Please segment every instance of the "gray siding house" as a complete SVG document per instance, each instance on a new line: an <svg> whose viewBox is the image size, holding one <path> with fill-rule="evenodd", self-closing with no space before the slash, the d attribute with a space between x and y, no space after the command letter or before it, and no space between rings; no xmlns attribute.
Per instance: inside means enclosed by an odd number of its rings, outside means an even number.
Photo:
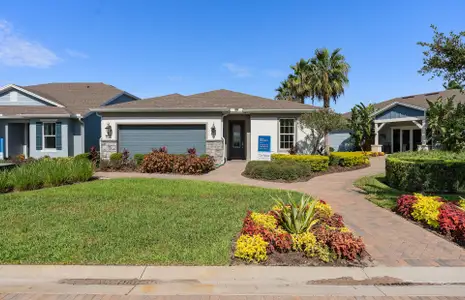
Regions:
<svg viewBox="0 0 465 300"><path fill-rule="evenodd" d="M99 147L101 118L94 112L90 112L91 108L138 100L139 98L112 86L101 83L49 83L29 86L22 86L11 84L0 88L0 142L0 151L4 157L14 157L20 154L36 158L45 156L56 157L62 157L73 156L88 151L91 146Z"/></svg>
<svg viewBox="0 0 465 300"><path fill-rule="evenodd" d="M457 90L445 90L445 91L401 97L374 104L377 110L373 113L375 129L375 140L372 146L372 151L382 151L387 153L391 153L409 151L414 151L428 148L427 131L428 126L426 118L426 112L428 108L428 104L426 100L434 101L441 97L445 99L453 96L455 102L465 102L465 94ZM331 146L337 151L345 151L350 143L350 135L349 131L338 131L330 134L329 138ZM350 113L345 113L345 117L350 118Z"/></svg>

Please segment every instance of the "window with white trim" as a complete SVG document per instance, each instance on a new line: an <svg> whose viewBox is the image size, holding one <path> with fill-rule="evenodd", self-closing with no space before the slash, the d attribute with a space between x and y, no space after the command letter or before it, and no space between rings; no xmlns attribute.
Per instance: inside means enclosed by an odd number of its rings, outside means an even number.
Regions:
<svg viewBox="0 0 465 300"><path fill-rule="evenodd" d="M282 150L287 150L292 148L295 144L295 119L287 118L285 119L280 119L279 122L279 149Z"/></svg>
<svg viewBox="0 0 465 300"><path fill-rule="evenodd" d="M44 123L43 126L43 144L45 149L56 149L56 123Z"/></svg>

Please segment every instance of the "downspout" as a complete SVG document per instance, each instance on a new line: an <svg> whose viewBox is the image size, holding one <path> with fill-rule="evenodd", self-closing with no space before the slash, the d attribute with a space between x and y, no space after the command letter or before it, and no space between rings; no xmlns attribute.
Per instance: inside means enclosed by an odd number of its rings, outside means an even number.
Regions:
<svg viewBox="0 0 465 300"><path fill-rule="evenodd" d="M81 115L77 115L77 118L78 120L81 124L81 153L79 154L85 153L85 124ZM74 140L73 142L73 148L74 146ZM69 150L68 151L69 153Z"/></svg>

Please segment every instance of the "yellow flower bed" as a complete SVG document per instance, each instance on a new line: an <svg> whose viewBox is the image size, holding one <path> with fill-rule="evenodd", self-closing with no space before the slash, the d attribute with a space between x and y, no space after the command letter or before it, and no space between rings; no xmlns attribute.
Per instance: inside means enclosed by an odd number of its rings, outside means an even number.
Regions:
<svg viewBox="0 0 465 300"><path fill-rule="evenodd" d="M440 211L439 210L443 203L439 201L437 196L425 196L421 194L414 194L418 201L412 206L413 210L412 214L411 214L414 219L418 221L423 221L434 228L438 228L439 226L438 220Z"/></svg>
<svg viewBox="0 0 465 300"><path fill-rule="evenodd" d="M267 250L268 243L259 235L255 235L251 236L247 235L241 235L238 239L236 245L236 249L234 255L239 258L243 259L249 262L256 262L265 261L267 258Z"/></svg>
<svg viewBox="0 0 465 300"><path fill-rule="evenodd" d="M275 229L277 225L277 221L275 217L271 215L267 214L252 212L251 217L255 224L260 225L267 229Z"/></svg>

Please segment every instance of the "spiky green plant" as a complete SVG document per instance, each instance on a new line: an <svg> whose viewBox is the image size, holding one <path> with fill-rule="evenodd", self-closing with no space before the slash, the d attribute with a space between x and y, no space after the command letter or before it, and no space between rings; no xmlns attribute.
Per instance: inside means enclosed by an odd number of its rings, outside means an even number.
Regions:
<svg viewBox="0 0 465 300"><path fill-rule="evenodd" d="M310 230L318 221L315 217L315 206L317 201L311 197L304 195L301 197L300 201L294 200L288 193L288 198L287 203L280 198L275 198L277 205L282 208L279 214L280 223L283 228L287 231L292 234L296 234L306 232Z"/></svg>

